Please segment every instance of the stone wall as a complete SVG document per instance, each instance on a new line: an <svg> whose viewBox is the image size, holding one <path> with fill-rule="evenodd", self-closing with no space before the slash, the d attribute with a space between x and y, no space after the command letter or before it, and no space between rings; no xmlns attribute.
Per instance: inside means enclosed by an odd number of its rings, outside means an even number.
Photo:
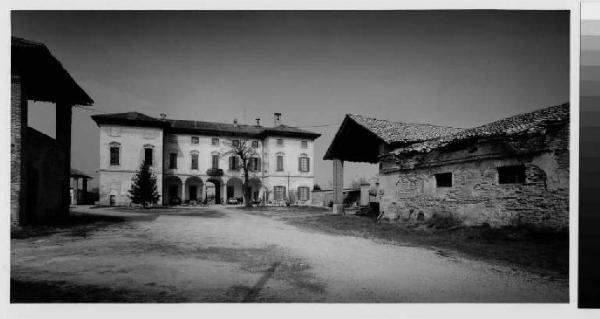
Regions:
<svg viewBox="0 0 600 319"><path fill-rule="evenodd" d="M436 150L426 155L414 155L403 157L387 157L382 166L379 177L380 188L384 191L381 201L381 207L385 214L385 218L392 220L426 220L435 214L450 215L466 225L478 225L487 223L495 227L507 225L528 224L547 228L560 229L568 227L569 197L569 180L568 123L560 127L551 128L541 136L521 136L515 139L489 140L448 150ZM524 164L526 177L524 183L500 184L498 178L498 167ZM440 173L452 173L452 187L437 187L435 175Z"/></svg>

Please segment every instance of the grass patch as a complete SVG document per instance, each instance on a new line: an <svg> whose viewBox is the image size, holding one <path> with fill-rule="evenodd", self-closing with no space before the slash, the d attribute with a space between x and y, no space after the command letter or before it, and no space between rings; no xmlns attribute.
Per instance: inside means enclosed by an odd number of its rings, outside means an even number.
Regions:
<svg viewBox="0 0 600 319"><path fill-rule="evenodd" d="M515 227L493 228L488 226L466 227L455 227L453 220L447 220L443 217L419 226L401 223L376 223L371 218L352 215L328 215L314 211L301 214L288 212L282 214L274 212L260 214L284 220L290 224L304 228L336 235L345 235L385 241L407 246L426 247L437 250L443 255L461 254L471 258L497 262L510 266L522 267L526 270L551 278L562 279L568 278L569 268L569 240L568 231L557 232L547 232L525 226Z"/></svg>

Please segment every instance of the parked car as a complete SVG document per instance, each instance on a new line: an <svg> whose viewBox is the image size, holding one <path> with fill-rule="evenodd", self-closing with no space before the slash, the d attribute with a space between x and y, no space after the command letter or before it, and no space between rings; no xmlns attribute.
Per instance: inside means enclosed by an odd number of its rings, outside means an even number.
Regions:
<svg viewBox="0 0 600 319"><path fill-rule="evenodd" d="M234 205L238 204L238 199L233 197L227 199L227 204L234 204Z"/></svg>

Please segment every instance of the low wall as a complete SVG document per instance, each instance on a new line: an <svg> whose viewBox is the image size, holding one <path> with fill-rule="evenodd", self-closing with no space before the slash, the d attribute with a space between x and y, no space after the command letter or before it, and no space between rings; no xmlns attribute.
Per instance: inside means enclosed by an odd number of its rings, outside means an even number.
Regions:
<svg viewBox="0 0 600 319"><path fill-rule="evenodd" d="M327 206L331 203L333 203L333 190L313 190L311 198L311 204L315 206ZM359 202L360 198L360 190L350 189L343 190L344 200L344 206L351 206Z"/></svg>

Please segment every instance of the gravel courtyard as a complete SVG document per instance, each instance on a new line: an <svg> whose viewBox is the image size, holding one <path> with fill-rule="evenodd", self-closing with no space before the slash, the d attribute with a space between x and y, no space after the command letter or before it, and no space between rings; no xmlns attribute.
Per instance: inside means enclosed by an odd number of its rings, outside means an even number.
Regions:
<svg viewBox="0 0 600 319"><path fill-rule="evenodd" d="M435 250L390 244L352 236L339 236L297 228L283 221L223 207L136 211L121 211L113 209L78 208L78 215L109 216L104 223L74 231L62 231L11 240L11 301L17 302L266 302L568 302L568 284L566 280L551 280L532 273L482 261L438 254Z"/></svg>

